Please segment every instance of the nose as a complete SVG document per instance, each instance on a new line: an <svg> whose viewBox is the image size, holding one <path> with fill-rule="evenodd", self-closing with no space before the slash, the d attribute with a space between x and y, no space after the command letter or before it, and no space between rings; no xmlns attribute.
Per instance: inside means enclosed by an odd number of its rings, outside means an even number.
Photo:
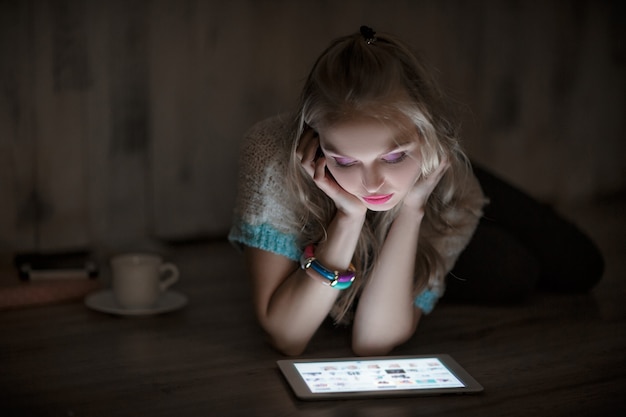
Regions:
<svg viewBox="0 0 626 417"><path fill-rule="evenodd" d="M362 173L362 181L364 189L369 193L373 193L377 191L381 188L385 181L384 176L380 171L380 170L373 167L364 167Z"/></svg>

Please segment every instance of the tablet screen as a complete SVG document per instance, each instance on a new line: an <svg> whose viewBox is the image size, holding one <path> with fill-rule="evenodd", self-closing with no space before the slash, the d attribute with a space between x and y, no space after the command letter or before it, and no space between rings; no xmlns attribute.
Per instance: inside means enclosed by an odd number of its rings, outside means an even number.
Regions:
<svg viewBox="0 0 626 417"><path fill-rule="evenodd" d="M278 361L280 366L298 397L325 398L330 394L334 395L343 394L349 395L362 394L386 394L426 391L434 393L453 392L475 392L483 389L462 368L447 355L432 355L434 356L413 357L350 358L325 360Z"/></svg>
<svg viewBox="0 0 626 417"><path fill-rule="evenodd" d="M426 389L452 387L464 387L463 383L458 379L437 358L407 359L332 362L298 363L294 365L313 393L328 391L334 392L409 389Z"/></svg>

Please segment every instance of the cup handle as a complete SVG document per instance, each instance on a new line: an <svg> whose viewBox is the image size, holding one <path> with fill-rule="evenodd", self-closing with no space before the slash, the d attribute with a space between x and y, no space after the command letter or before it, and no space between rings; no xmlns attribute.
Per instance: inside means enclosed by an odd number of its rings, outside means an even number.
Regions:
<svg viewBox="0 0 626 417"><path fill-rule="evenodd" d="M178 281L179 277L179 270L175 264L169 263L163 263L159 268L161 279L159 286L161 291L164 291L173 284Z"/></svg>

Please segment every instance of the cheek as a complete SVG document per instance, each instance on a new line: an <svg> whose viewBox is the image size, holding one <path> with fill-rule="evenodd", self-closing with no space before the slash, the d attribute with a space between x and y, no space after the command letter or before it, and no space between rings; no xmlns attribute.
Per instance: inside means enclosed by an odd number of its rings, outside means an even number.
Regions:
<svg viewBox="0 0 626 417"><path fill-rule="evenodd" d="M413 164L407 164L399 169L399 167L388 174L388 178L399 188L411 188L421 173L421 166L418 162Z"/></svg>
<svg viewBox="0 0 626 417"><path fill-rule="evenodd" d="M362 179L360 173L358 169L343 169L335 167L328 167L328 169L337 183L345 190L353 194L357 192L362 185Z"/></svg>

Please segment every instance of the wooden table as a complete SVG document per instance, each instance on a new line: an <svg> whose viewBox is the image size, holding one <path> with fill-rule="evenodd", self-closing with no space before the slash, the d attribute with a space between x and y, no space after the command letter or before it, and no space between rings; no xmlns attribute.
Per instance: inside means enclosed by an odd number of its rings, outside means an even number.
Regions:
<svg viewBox="0 0 626 417"><path fill-rule="evenodd" d="M89 310L81 302L0 312L0 405L2 415L65 416L388 416L620 415L626 410L623 390L626 386L624 308L607 310L600 307L593 296L537 296L529 305L506 307L463 306L443 303L421 324L416 337L393 353L402 354L450 353L487 389L481 395L366 400L303 402L294 398L275 365L282 357L266 344L251 311L242 259L226 242L174 249L168 257L179 265L183 276L174 289L188 295L190 305L177 312L145 318L118 317ZM322 326L304 357L324 357L349 356L348 329Z"/></svg>

